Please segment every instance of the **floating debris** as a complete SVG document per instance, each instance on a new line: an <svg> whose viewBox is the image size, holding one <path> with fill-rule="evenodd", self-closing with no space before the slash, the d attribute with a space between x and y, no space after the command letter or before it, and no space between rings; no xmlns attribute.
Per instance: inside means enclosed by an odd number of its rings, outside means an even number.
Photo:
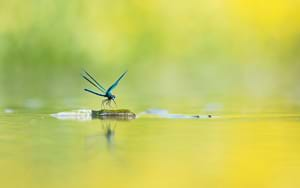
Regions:
<svg viewBox="0 0 300 188"><path fill-rule="evenodd" d="M212 115L194 115L178 114L173 114L168 112L168 110L160 109L149 109L144 112L140 113L139 116L144 115L150 115L159 116L160 118L177 119L203 119L212 118Z"/></svg>
<svg viewBox="0 0 300 188"><path fill-rule="evenodd" d="M52 117L63 120L74 120L85 121L94 119L109 120L124 120L122 121L132 120L138 118L142 116L149 117L155 117L171 119L204 119L217 118L217 116L212 116L211 114L205 115L198 115L178 114L174 114L170 113L166 110L162 109L150 109L140 113L137 115L129 110L127 109L122 109L110 110L106 109L98 110L91 110L82 109L78 110L69 112L58 112L60 113L51 114Z"/></svg>
<svg viewBox="0 0 300 188"><path fill-rule="evenodd" d="M92 111L87 109L79 109L81 110L77 110L69 112L61 112L53 114L51 114L52 117L62 120L72 120L87 121L92 119Z"/></svg>

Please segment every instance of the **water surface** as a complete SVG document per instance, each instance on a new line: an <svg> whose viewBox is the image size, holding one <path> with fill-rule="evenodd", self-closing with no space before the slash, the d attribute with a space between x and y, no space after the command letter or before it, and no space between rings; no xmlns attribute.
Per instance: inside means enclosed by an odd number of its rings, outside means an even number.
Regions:
<svg viewBox="0 0 300 188"><path fill-rule="evenodd" d="M262 114L249 113L243 116L239 114L221 115L217 118L202 118L198 119L180 118L168 118L153 116L141 116L135 120L127 121L80 120L76 119L63 120L54 118L49 114L59 112L54 110L3 109L0 118L0 181L2 186L11 188L18 187L28 188L53 187L61 188L92 187L150 187L283 187L300 187L300 181L298 177L300 170L300 128L299 124L300 116L295 113L286 113L276 114L268 113Z"/></svg>

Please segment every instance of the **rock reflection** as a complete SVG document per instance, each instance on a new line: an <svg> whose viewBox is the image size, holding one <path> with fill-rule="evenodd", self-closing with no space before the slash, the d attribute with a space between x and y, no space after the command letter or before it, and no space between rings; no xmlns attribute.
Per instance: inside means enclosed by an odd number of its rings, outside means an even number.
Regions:
<svg viewBox="0 0 300 188"><path fill-rule="evenodd" d="M103 121L102 127L104 131L104 134L106 138L107 143L107 147L109 150L113 148L114 146L114 137L115 135L116 121L114 125L111 125L114 123L111 121Z"/></svg>
<svg viewBox="0 0 300 188"><path fill-rule="evenodd" d="M116 121L108 120L101 120L102 131L92 135L87 136L85 139L86 145L86 149L88 149L88 151L95 152L103 151L103 148L105 148L110 152L114 150L115 148L115 139L114 141L116 126L117 128L117 123Z"/></svg>

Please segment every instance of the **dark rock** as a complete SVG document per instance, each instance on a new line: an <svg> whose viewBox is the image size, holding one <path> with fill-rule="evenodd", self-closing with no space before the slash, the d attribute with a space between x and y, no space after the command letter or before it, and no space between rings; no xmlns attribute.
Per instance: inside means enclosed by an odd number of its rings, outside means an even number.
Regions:
<svg viewBox="0 0 300 188"><path fill-rule="evenodd" d="M131 120L136 118L136 114L127 109L122 109L112 110L104 109L102 110L96 111L92 110L92 118L95 119L99 119L116 120Z"/></svg>

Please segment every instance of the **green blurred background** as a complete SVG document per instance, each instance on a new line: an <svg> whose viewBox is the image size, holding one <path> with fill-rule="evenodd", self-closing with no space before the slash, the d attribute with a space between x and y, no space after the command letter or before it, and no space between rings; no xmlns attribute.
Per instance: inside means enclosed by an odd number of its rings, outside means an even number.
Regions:
<svg viewBox="0 0 300 188"><path fill-rule="evenodd" d="M182 1L160 0L146 0L142 1L132 0L75 0L71 1L57 0L50 1L30 0L25 1L15 0L1 0L0 5L0 106L17 107L28 104L32 106L51 106L63 108L72 108L92 105L99 106L97 98L84 93L82 89L88 85L80 76L81 69L86 69L107 87L125 70L130 70L115 92L120 106L128 107L132 106L149 107L163 107L176 108L176 106L192 105L201 107L206 104L255 104L257 108L281 105L292 106L299 105L300 87L299 83L300 59L300 0L254 0L250 1L240 0L214 0L206 1L192 0Z"/></svg>

